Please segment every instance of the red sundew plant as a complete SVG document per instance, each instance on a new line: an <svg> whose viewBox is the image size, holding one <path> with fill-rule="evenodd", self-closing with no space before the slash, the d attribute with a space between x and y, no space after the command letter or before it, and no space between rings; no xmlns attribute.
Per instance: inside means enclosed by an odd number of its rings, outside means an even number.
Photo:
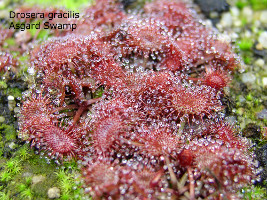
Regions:
<svg viewBox="0 0 267 200"><path fill-rule="evenodd" d="M9 70L9 69L14 70L16 70L16 68L18 65L18 63L16 59L8 52L1 52L0 50L0 71Z"/></svg>
<svg viewBox="0 0 267 200"><path fill-rule="evenodd" d="M165 127L142 127L142 128L137 129L136 140L134 140L134 145L139 146L140 152L140 153L144 154L144 157L153 157L168 156L172 156L172 154L177 154L180 149L180 142L178 136L177 138L177 134L172 132L172 131Z"/></svg>
<svg viewBox="0 0 267 200"><path fill-rule="evenodd" d="M176 94L172 103L174 107L174 108L177 112L177 115L188 120L192 120L195 121L195 119L200 117L202 120L204 116L210 117L213 113L223 109L222 108L221 104L218 100L218 96L217 98L218 93L210 88L201 86L188 86L187 88L185 87L180 87L176 93Z"/></svg>
<svg viewBox="0 0 267 200"><path fill-rule="evenodd" d="M228 73L225 71L218 69L215 70L207 66L205 72L202 78L196 78L190 77L187 79L194 81L199 81L202 85L206 85L216 89L217 90L221 90L222 92L223 88L224 88L229 85L231 79L229 73Z"/></svg>
<svg viewBox="0 0 267 200"><path fill-rule="evenodd" d="M230 80L230 79L224 71L218 70L213 71L208 69L205 75L203 83L206 85L207 85L218 90L222 89L227 86Z"/></svg>
<svg viewBox="0 0 267 200"><path fill-rule="evenodd" d="M198 155L197 166L198 170L204 170L201 178L205 177L204 185L208 186L206 187L207 191L202 190L205 192L210 193L209 196L213 193L221 193L221 197L229 199L238 198L231 192L241 187L244 182L250 181L252 173L250 164L246 163L252 158L247 157L242 151L236 148L219 147L219 145L209 145L203 148L199 149ZM207 177L203 176L205 173Z"/></svg>
<svg viewBox="0 0 267 200"><path fill-rule="evenodd" d="M147 3L144 7L144 11L149 15L152 15L165 22L164 25L169 28L174 35L177 33L182 33L181 31L190 26L194 24L197 24L195 18L194 20L193 14L183 2L168 1L164 0L166 1L155 1L151 3Z"/></svg>
<svg viewBox="0 0 267 200"><path fill-rule="evenodd" d="M103 42L94 35L89 36L68 36L57 38L43 45L36 50L33 50L34 54L32 56L32 62L36 67L39 73L43 73L43 84L51 89L56 89L59 93L61 103L65 97L65 91L66 85L72 89L72 93L77 99L82 100L86 99L83 89L87 88L94 92L100 85L110 86L114 85L116 81L116 77L123 77L124 73L111 55L109 55L110 50L108 44Z"/></svg>
<svg viewBox="0 0 267 200"><path fill-rule="evenodd" d="M85 12L86 16L85 18L92 19L97 19L96 25L101 25L105 24L107 25L109 24L111 25L121 21L126 15L125 12L124 12L121 4L111 0L106 1L102 0L100 0L94 5L87 8Z"/></svg>
<svg viewBox="0 0 267 200"><path fill-rule="evenodd" d="M230 84L230 76L238 66L238 59L229 44L219 40L214 30L208 29L199 21L189 6L177 0L170 1L154 1L145 5L137 15L127 14L119 3L112 1L100 1L86 10L79 23L80 27L72 33L65 32L31 49L31 61L37 73L36 80L36 88L32 89L25 95L20 114L20 129L21 135L39 149L47 152L48 156L61 160L74 158L82 164L82 177L84 190L96 199L211 199L238 198L237 191L256 177L252 154L247 150L249 146L236 132L233 125L229 125L225 120L222 113L225 109L222 105L223 88Z"/></svg>
<svg viewBox="0 0 267 200"><path fill-rule="evenodd" d="M68 159L75 157L78 155L83 155L82 148L83 144L80 140L81 136L76 134L74 131L69 131L63 130L58 127L54 125L50 125L42 128L44 130L38 132L40 139L36 139L37 146L40 146L37 148L44 149L49 152L51 152L47 154L52 157L58 158L62 160L64 156Z"/></svg>
<svg viewBox="0 0 267 200"><path fill-rule="evenodd" d="M114 198L119 198L123 195L125 198L130 199L138 198L139 199L150 198L155 193L160 193L160 187L167 187L167 181L162 179L163 171L158 171L156 172L142 166L136 167L140 169L137 169L133 167L115 165L108 162L96 161L95 163L88 165L88 167L83 169L83 176L87 186L86 191L91 191L94 199L109 198L111 193Z"/></svg>

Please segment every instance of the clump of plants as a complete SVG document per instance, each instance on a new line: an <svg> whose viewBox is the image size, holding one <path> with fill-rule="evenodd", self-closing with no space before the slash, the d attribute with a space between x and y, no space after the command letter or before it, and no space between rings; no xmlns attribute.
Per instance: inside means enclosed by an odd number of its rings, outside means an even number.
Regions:
<svg viewBox="0 0 267 200"><path fill-rule="evenodd" d="M19 120L20 136L40 151L45 152L49 158L58 160L60 162L75 159L81 166L84 191L97 199L118 198L133 199L173 199L177 198L198 199L234 199L239 198L237 191L250 183L256 176L253 155L248 151L249 142L240 136L234 125L225 121L224 88L230 84L231 76L239 66L239 59L227 42L219 39L214 30L205 27L190 6L178 1L155 1L148 3L136 15L125 13L120 2L101 0L84 11L83 17L77 21L78 27L75 31L54 32L55 37L33 47L30 51L30 60L36 74L34 86L24 93ZM3 54L6 61L0 69L5 69L7 64L16 67L8 54ZM59 174L63 187L68 191L63 174Z"/></svg>

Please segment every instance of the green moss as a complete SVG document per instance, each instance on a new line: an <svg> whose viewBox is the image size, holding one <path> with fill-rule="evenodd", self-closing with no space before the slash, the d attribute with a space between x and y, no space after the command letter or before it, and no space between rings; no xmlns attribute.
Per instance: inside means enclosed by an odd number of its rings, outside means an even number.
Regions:
<svg viewBox="0 0 267 200"><path fill-rule="evenodd" d="M252 61L251 57L247 56L244 56L243 59L244 59L244 63L249 65L250 63L251 65Z"/></svg>
<svg viewBox="0 0 267 200"><path fill-rule="evenodd" d="M19 160L15 159L11 159L7 161L5 166L5 170L8 172L9 172L14 175L18 174L21 170L21 168Z"/></svg>
<svg viewBox="0 0 267 200"><path fill-rule="evenodd" d="M38 199L42 198L46 198L47 196L47 192L50 187L53 187L53 185L48 182L50 181L46 180L47 178L43 181L35 184L30 188L32 188L32 192L35 194L35 198L39 197Z"/></svg>
<svg viewBox="0 0 267 200"><path fill-rule="evenodd" d="M3 200L11 200L9 193L10 192L2 192L1 190L0 195L0 199Z"/></svg>
<svg viewBox="0 0 267 200"><path fill-rule="evenodd" d="M48 165L45 159L40 159L39 155L35 155L33 151L29 149L28 155L30 154L31 159L23 160L19 161L17 166L21 168L19 172L8 180L7 190L11 191L10 195L14 200L19 199L33 199L44 200L48 199L47 194L48 189L57 185L57 178L54 172L56 171L56 165L52 163ZM37 175L42 175L46 178L42 181L33 185L32 184L32 176ZM28 177L24 177L21 175L25 173L29 173L31 175ZM18 157L16 153L16 159L19 159L19 155ZM28 145L26 145L25 149L28 149ZM10 164L10 168L13 163Z"/></svg>
<svg viewBox="0 0 267 200"><path fill-rule="evenodd" d="M63 200L67 200L71 199L71 195L66 193L62 195L61 195L60 199Z"/></svg>
<svg viewBox="0 0 267 200"><path fill-rule="evenodd" d="M20 196L24 199L27 199L32 200L33 198L33 193L31 189L32 188L29 188L25 189L25 190L21 192Z"/></svg>
<svg viewBox="0 0 267 200"><path fill-rule="evenodd" d="M58 179L58 184L63 195L62 195L60 199L64 200L65 199L78 199L82 197L82 193L80 188L80 184L75 183L77 182L75 175L77 172L77 170L75 170L76 166L72 166L72 167L69 166L56 172L56 175ZM64 166L70 165L69 164L69 163L65 163Z"/></svg>
<svg viewBox="0 0 267 200"><path fill-rule="evenodd" d="M0 89L6 89L8 87L5 81L0 81Z"/></svg>
<svg viewBox="0 0 267 200"><path fill-rule="evenodd" d="M253 45L253 41L246 38L243 38L238 44L239 48L243 51L247 51L251 50L251 49Z"/></svg>
<svg viewBox="0 0 267 200"><path fill-rule="evenodd" d="M6 134L5 137L6 141L11 141L16 139L16 133L9 133L11 134Z"/></svg>
<svg viewBox="0 0 267 200"><path fill-rule="evenodd" d="M7 95L10 95L16 97L14 98L22 97L22 91L20 89L16 88L8 88L7 91Z"/></svg>
<svg viewBox="0 0 267 200"><path fill-rule="evenodd" d="M266 189L259 186L253 186L249 188L247 187L246 187L241 190L241 192L243 195L243 199L248 200L258 200L267 199Z"/></svg>
<svg viewBox="0 0 267 200"><path fill-rule="evenodd" d="M5 171L4 171L0 173L0 178L1 182L7 182L11 180L12 180L13 177L11 172Z"/></svg>
<svg viewBox="0 0 267 200"><path fill-rule="evenodd" d="M4 41L4 46L5 48L16 45L16 42L14 38L9 38Z"/></svg>
<svg viewBox="0 0 267 200"><path fill-rule="evenodd" d="M16 151L15 155L21 159L22 161L23 159L23 161L28 159L31 158L31 154L30 151L29 146L30 145L26 144L24 145L17 150L19 151Z"/></svg>
<svg viewBox="0 0 267 200"><path fill-rule="evenodd" d="M18 184L17 189L20 191L18 192L23 192L25 190L30 186L22 183L20 184Z"/></svg>
<svg viewBox="0 0 267 200"><path fill-rule="evenodd" d="M21 62L28 61L29 59L29 55L25 54L23 54L23 55L18 57L17 59Z"/></svg>
<svg viewBox="0 0 267 200"><path fill-rule="evenodd" d="M249 2L254 10L262 10L267 8L267 0L249 0Z"/></svg>
<svg viewBox="0 0 267 200"><path fill-rule="evenodd" d="M237 8L241 9L248 5L248 2L245 0L238 0L235 5L237 6L235 7L239 7Z"/></svg>
<svg viewBox="0 0 267 200"><path fill-rule="evenodd" d="M235 5L240 9L241 9L247 6L251 6L254 10L262 10L267 8L267 0L239 0L237 1L236 1Z"/></svg>
<svg viewBox="0 0 267 200"><path fill-rule="evenodd" d="M251 93L249 93L246 98L248 102L249 101L252 101L253 99L253 97Z"/></svg>
<svg viewBox="0 0 267 200"><path fill-rule="evenodd" d="M7 141L12 141L10 140L16 139L17 134L15 128L13 126L5 124L1 124L0 127L0 133L4 135L4 136Z"/></svg>

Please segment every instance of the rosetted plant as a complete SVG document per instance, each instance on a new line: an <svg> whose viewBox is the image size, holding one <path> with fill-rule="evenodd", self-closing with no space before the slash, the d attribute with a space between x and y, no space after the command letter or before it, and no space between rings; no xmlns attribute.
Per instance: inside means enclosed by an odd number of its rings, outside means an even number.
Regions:
<svg viewBox="0 0 267 200"><path fill-rule="evenodd" d="M228 42L219 40L214 30L205 27L188 5L176 0L148 2L139 13L134 15L125 13L119 3L101 0L86 10L82 18L78 22L78 28L73 32L57 32L56 36L40 45L36 45L30 53L32 63L36 72L36 86L27 93L21 106L20 127L20 134L39 150L44 151L52 158L57 160L76 159L82 163L82 175L85 191L96 199L238 199L237 191L243 186L250 183L255 176L253 157L248 151L249 143L239 136L234 126L225 121L222 100L224 93L224 88L230 84L231 75L238 67L239 61Z"/></svg>

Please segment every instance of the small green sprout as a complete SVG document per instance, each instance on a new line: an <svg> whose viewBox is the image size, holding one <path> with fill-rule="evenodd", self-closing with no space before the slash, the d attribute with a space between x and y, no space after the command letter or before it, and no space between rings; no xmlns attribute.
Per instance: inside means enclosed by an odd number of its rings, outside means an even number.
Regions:
<svg viewBox="0 0 267 200"><path fill-rule="evenodd" d="M75 182L74 174L72 173L68 173L68 170L61 169L58 173L55 174L57 175L59 182L59 186L63 194L61 197L61 199L65 200L66 199L74 199L74 195L78 197L81 195L79 190L76 190L77 186L77 184ZM77 198L75 196L75 198L76 200Z"/></svg>
<svg viewBox="0 0 267 200"><path fill-rule="evenodd" d="M102 97L102 96L104 92L104 88L102 88L98 89L93 95L93 98L97 98Z"/></svg>
<svg viewBox="0 0 267 200"><path fill-rule="evenodd" d="M21 171L21 166L18 164L20 164L18 160L14 159L10 159L12 160L8 160L6 163L5 168L6 171L11 173L11 174L15 175Z"/></svg>
<svg viewBox="0 0 267 200"><path fill-rule="evenodd" d="M60 170L57 174L57 176L59 180L59 185L61 189L64 193L69 193L72 189L74 185L74 180L73 182L72 177L67 174L64 170Z"/></svg>
<svg viewBox="0 0 267 200"><path fill-rule="evenodd" d="M29 152L30 150L28 146L28 144L27 146L26 144L22 146L18 151L18 155L20 159L25 160L29 159L31 155Z"/></svg>
<svg viewBox="0 0 267 200"><path fill-rule="evenodd" d="M10 195L9 194L4 192L0 192L0 199L3 200L11 200Z"/></svg>
<svg viewBox="0 0 267 200"><path fill-rule="evenodd" d="M71 191L74 185L72 184L74 184L72 180L68 178L67 179L63 179L59 181L61 182L59 183L61 190L65 193L67 193Z"/></svg>
<svg viewBox="0 0 267 200"><path fill-rule="evenodd" d="M251 57L247 56L244 56L243 59L244 59L244 63L247 64L251 64L252 60L251 61Z"/></svg>
<svg viewBox="0 0 267 200"><path fill-rule="evenodd" d="M11 173L7 171L3 171L0 175L0 180L3 182L8 182L8 181L12 180L12 173Z"/></svg>
<svg viewBox="0 0 267 200"><path fill-rule="evenodd" d="M23 199L29 199L29 200L33 199L33 194L30 188L29 188L25 189L25 190L20 193L22 194L20 194Z"/></svg>
<svg viewBox="0 0 267 200"><path fill-rule="evenodd" d="M28 187L26 186L28 185L23 184L19 184L18 186L18 190L21 192L25 191Z"/></svg>
<svg viewBox="0 0 267 200"><path fill-rule="evenodd" d="M65 169L61 169L58 173L56 173L57 176L60 181L65 179L69 179L69 178L64 170Z"/></svg>
<svg viewBox="0 0 267 200"><path fill-rule="evenodd" d="M253 97L251 93L249 93L246 97L247 102L248 101L252 101L253 99Z"/></svg>
<svg viewBox="0 0 267 200"><path fill-rule="evenodd" d="M32 182L32 177L26 177L25 181L26 179L26 184L29 186Z"/></svg>

